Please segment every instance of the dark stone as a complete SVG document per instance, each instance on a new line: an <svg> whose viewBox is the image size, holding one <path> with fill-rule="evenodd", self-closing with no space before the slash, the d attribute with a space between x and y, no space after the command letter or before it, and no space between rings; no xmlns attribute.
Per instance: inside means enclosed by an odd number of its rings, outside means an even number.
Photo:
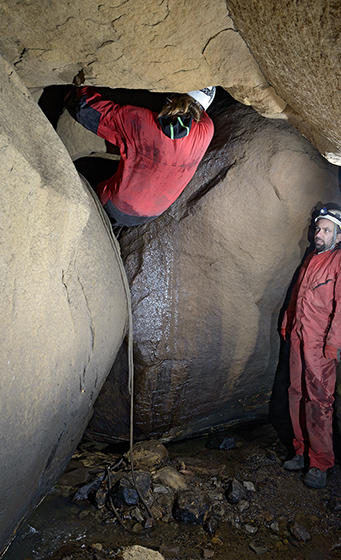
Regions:
<svg viewBox="0 0 341 560"><path fill-rule="evenodd" d="M210 518L207 518L203 525L204 530L208 533L208 534L213 536L215 534L219 527L219 523L217 519L209 517Z"/></svg>
<svg viewBox="0 0 341 560"><path fill-rule="evenodd" d="M246 497L246 490L244 486L235 479L231 480L233 481L230 481L229 485L226 491L226 496L228 501L232 504L236 504Z"/></svg>
<svg viewBox="0 0 341 560"><path fill-rule="evenodd" d="M216 437L212 438L207 442L206 447L209 449L216 449L227 450L234 449L236 446L234 437L226 437L220 436L222 437Z"/></svg>
<svg viewBox="0 0 341 560"><path fill-rule="evenodd" d="M95 502L98 508L99 509L103 508L105 505L108 495L108 487L107 480L103 480L99 488L96 493L95 498Z"/></svg>
<svg viewBox="0 0 341 560"><path fill-rule="evenodd" d="M112 488L111 493L115 507L119 507L122 505L137 505L140 500L137 489L135 487L132 476L130 473L121 478L117 484ZM151 487L151 477L149 473L145 472L135 472L136 485L143 498Z"/></svg>
<svg viewBox="0 0 341 560"><path fill-rule="evenodd" d="M173 509L173 515L176 520L182 523L197 524L203 524L207 518L210 507L210 504L207 496L202 492L195 491L191 492L183 492L175 501Z"/></svg>
<svg viewBox="0 0 341 560"><path fill-rule="evenodd" d="M257 554L264 554L268 550L265 544L259 541L254 541L249 544L250 548Z"/></svg>
<svg viewBox="0 0 341 560"><path fill-rule="evenodd" d="M74 496L73 495L72 501L77 503L81 503L89 500L90 493L96 493L100 487L105 476L105 472L103 471L97 475L87 484L78 489Z"/></svg>
<svg viewBox="0 0 341 560"><path fill-rule="evenodd" d="M294 524L289 525L289 530L292 535L299 541L306 543L310 541L312 537L311 536L308 530L302 525L296 522L292 523Z"/></svg>

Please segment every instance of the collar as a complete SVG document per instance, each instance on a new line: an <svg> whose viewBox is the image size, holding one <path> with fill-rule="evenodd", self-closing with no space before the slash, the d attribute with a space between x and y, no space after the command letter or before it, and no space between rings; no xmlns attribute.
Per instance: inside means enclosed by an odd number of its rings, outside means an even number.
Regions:
<svg viewBox="0 0 341 560"><path fill-rule="evenodd" d="M337 250L341 249L341 242L338 242L340 243L335 244L329 248L319 252L315 249L315 254L319 255L324 253L329 252L327 251L334 252L336 250Z"/></svg>
<svg viewBox="0 0 341 560"><path fill-rule="evenodd" d="M158 118L162 131L165 135L173 140L182 138L187 137L191 129L193 118L192 116L182 117L177 117L175 121L170 117L164 116L158 117Z"/></svg>

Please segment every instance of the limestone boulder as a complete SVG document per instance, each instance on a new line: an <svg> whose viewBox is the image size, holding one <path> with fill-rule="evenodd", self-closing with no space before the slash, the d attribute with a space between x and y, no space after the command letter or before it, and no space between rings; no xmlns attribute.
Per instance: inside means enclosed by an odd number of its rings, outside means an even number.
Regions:
<svg viewBox="0 0 341 560"><path fill-rule="evenodd" d="M1 197L0 212L1 268L0 405L1 409L0 428L0 491L1 501L0 524L0 551L4 548L16 527L31 507L35 506L50 489L62 473L78 443L91 416L96 397L113 363L125 333L127 316L127 303L120 263L119 248L109 234L103 212L86 186L81 181L64 146L10 65L0 58L0 163Z"/></svg>
<svg viewBox="0 0 341 560"><path fill-rule="evenodd" d="M309 139L330 162L341 166L340 108L341 104L341 91L340 87L341 71L340 61L341 47L340 39L341 23L341 3L321 0L305 0L301 2L286 2L285 6L275 0L263 0L257 3L246 0L227 0L228 11L238 31L259 64L265 79L275 90L278 96L288 103L285 113L286 118L305 136Z"/></svg>
<svg viewBox="0 0 341 560"><path fill-rule="evenodd" d="M263 115L288 119L332 163L341 164L341 143L339 106L340 102L339 26L341 5L337 2L327 3L323 0L303 0L298 4L293 2L283 7L275 0L263 0L257 3L246 0L223 0L194 2L145 0L138 2L131 0L116 4L108 0L81 0L49 2L2 0L0 7L0 53L8 58L26 85L38 98L44 87L67 84L74 82L114 88L148 89L152 91L187 91L213 84L222 86L237 100L253 107Z"/></svg>
<svg viewBox="0 0 341 560"><path fill-rule="evenodd" d="M215 124L214 138L196 174L181 196L165 214L149 224L128 229L119 241L131 290L134 330L135 374L135 437L140 438L159 438L164 441L201 433L243 420L266 417L279 351L278 317L291 279L309 244L308 234L312 210L338 196L338 168L330 164L286 122L263 118L252 109L237 103L227 104L216 103L212 116ZM109 439L117 435L124 437L125 428L122 418L124 388L118 368L108 379L97 401L94 415L88 427L89 432L103 433ZM120 394L120 414L115 413L115 393Z"/></svg>

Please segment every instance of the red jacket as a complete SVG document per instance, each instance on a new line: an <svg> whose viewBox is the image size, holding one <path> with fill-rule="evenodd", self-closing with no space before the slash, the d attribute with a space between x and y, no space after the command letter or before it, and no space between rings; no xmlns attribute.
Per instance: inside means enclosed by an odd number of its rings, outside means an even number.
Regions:
<svg viewBox="0 0 341 560"><path fill-rule="evenodd" d="M111 199L116 208L125 214L150 217L160 215L177 199L193 176L212 138L214 130L213 122L204 111L199 123L193 122L188 136L173 140L164 134L157 119L157 114L147 109L128 105L120 106L109 100L104 100L100 94L90 87L80 87L77 92L77 120L84 126L102 138L119 147L121 158L117 172L114 176L98 185L97 192L103 206Z"/></svg>
<svg viewBox="0 0 341 560"><path fill-rule="evenodd" d="M341 350L341 248L337 245L335 249L319 253L315 251L308 255L302 266L287 309L284 315L281 329L289 333L295 330L304 341L305 345L311 346L315 344L322 346L326 344Z"/></svg>

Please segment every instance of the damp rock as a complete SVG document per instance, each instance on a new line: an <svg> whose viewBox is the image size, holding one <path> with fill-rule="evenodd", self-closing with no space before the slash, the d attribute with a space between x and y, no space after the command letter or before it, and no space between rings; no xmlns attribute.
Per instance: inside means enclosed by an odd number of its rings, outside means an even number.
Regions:
<svg viewBox="0 0 341 560"><path fill-rule="evenodd" d="M90 482L78 489L72 499L73 502L80 504L89 501L91 494L95 495L102 483L105 477L104 471L94 477Z"/></svg>
<svg viewBox="0 0 341 560"><path fill-rule="evenodd" d="M258 530L258 528L250 524L246 524L245 527L245 531L250 534L255 534Z"/></svg>
<svg viewBox="0 0 341 560"><path fill-rule="evenodd" d="M155 485L153 485L153 492L156 494L169 494L170 490L166 486L157 484Z"/></svg>
<svg viewBox="0 0 341 560"><path fill-rule="evenodd" d="M142 524L143 523L145 519L144 516L139 507L135 507L130 513L131 517L138 522Z"/></svg>
<svg viewBox="0 0 341 560"><path fill-rule="evenodd" d="M292 536L294 536L298 541L306 543L310 541L312 537L311 536L308 530L302 525L295 521L294 523L290 524L289 525L289 530Z"/></svg>
<svg viewBox="0 0 341 560"><path fill-rule="evenodd" d="M134 524L132 528L132 532L137 533L141 532L143 530L143 526L139 521L138 523Z"/></svg>
<svg viewBox="0 0 341 560"><path fill-rule="evenodd" d="M202 552L202 558L206 560L212 559L214 556L214 551L209 549L204 549Z"/></svg>
<svg viewBox="0 0 341 560"><path fill-rule="evenodd" d="M210 505L207 495L201 491L198 490L184 492L176 498L173 509L173 515L176 520L183 523L196 524L203 524L208 516Z"/></svg>
<svg viewBox="0 0 341 560"><path fill-rule="evenodd" d="M182 490L187 490L187 485L184 476L175 469L171 467L167 466L157 471L153 477L153 481L171 489L175 491Z"/></svg>
<svg viewBox="0 0 341 560"><path fill-rule="evenodd" d="M150 440L136 443L133 448L132 452L134 468L138 470L144 470L151 471L162 467L169 459L168 452L165 446L157 440ZM129 463L130 460L130 451L124 456Z"/></svg>
<svg viewBox="0 0 341 560"><path fill-rule="evenodd" d="M171 520L172 518L172 514L173 506L175 499L174 495L168 494L159 494L161 495L154 496L154 505L162 512L161 515L163 521L167 522Z"/></svg>
<svg viewBox="0 0 341 560"><path fill-rule="evenodd" d="M270 527L271 531L273 531L275 533L279 533L279 523L277 521L273 521L275 522L271 523Z"/></svg>
<svg viewBox="0 0 341 560"><path fill-rule="evenodd" d="M218 529L219 527L219 521L214 517L208 517L203 524L203 527L206 532L210 535L214 535Z"/></svg>
<svg viewBox="0 0 341 560"><path fill-rule="evenodd" d="M226 491L226 496L228 501L232 504L236 504L242 500L245 499L246 495L246 490L244 486L239 482L235 479L231 480Z"/></svg>
<svg viewBox="0 0 341 560"><path fill-rule="evenodd" d="M116 560L165 560L163 555L159 552L137 545L132 545L134 546L127 547L116 556Z"/></svg>
<svg viewBox="0 0 341 560"><path fill-rule="evenodd" d="M112 489L111 493L115 506L118 507L122 505L137 505L140 501L137 489L135 487L132 476L131 474L125 474ZM151 487L151 475L147 472L135 472L136 485L143 498Z"/></svg>
<svg viewBox="0 0 341 560"><path fill-rule="evenodd" d="M266 553L268 549L264 543L257 541L252 541L249 546L256 554L262 554Z"/></svg>
<svg viewBox="0 0 341 560"><path fill-rule="evenodd" d="M216 436L217 437L212 437L206 444L206 448L211 449L229 450L237 448L236 447L235 439L234 437L230 437Z"/></svg>
<svg viewBox="0 0 341 560"><path fill-rule="evenodd" d="M108 488L107 481L104 479L102 482L95 495L95 502L98 509L104 508L108 494Z"/></svg>
<svg viewBox="0 0 341 560"><path fill-rule="evenodd" d="M255 492L256 490L255 486L254 486L253 482L249 481L243 481L243 485L247 491L250 491Z"/></svg>
<svg viewBox="0 0 341 560"><path fill-rule="evenodd" d="M238 509L240 513L241 513L248 508L249 508L249 502L245 500L241 500L238 504Z"/></svg>
<svg viewBox="0 0 341 560"><path fill-rule="evenodd" d="M171 558L176 558L180 557L180 550L179 546L174 545L174 546L161 545L159 550L160 552L166 559Z"/></svg>

